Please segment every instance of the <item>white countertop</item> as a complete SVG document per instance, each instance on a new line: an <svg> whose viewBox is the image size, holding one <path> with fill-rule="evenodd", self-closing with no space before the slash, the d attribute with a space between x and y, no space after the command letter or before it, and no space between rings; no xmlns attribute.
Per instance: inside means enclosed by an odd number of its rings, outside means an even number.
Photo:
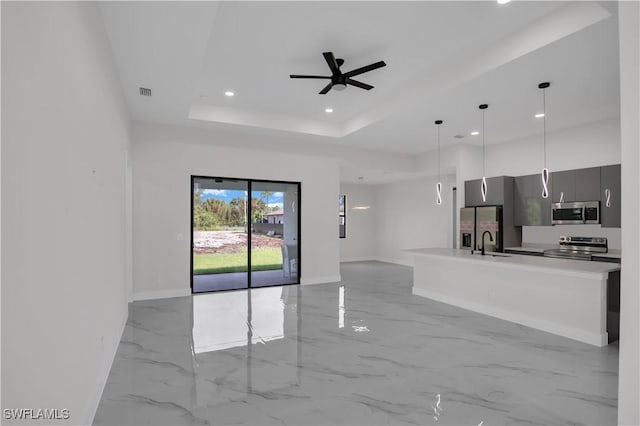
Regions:
<svg viewBox="0 0 640 426"><path fill-rule="evenodd" d="M541 253L549 249L559 249L561 245L557 244L548 244L528 243L524 243L519 247L506 247L505 250L524 251L533 252L537 252Z"/></svg>
<svg viewBox="0 0 640 426"><path fill-rule="evenodd" d="M558 244L548 244L528 243L524 243L519 247L508 247L504 250L518 251L522 251L538 253L542 253L546 250L551 249L558 249L562 247ZM609 249L607 253L594 253L593 256L600 257L610 258L621 259L621 250Z"/></svg>
<svg viewBox="0 0 640 426"><path fill-rule="evenodd" d="M498 253L498 256L491 256L492 252L484 256L477 254L473 254L468 250L463 250L447 248L425 248L405 250L406 252L418 255L460 260L459 261L489 264L512 269L525 269L546 270L549 272L574 276L587 276L591 278L595 276L606 279L609 272L620 270L620 264L616 263L593 262L577 260L552 258L546 257L510 254Z"/></svg>

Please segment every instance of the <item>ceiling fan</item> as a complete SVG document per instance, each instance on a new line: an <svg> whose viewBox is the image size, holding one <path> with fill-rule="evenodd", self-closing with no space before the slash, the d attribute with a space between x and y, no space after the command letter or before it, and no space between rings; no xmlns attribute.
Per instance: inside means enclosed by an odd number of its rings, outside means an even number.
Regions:
<svg viewBox="0 0 640 426"><path fill-rule="evenodd" d="M380 68L386 66L386 64L383 60L348 72L342 73L340 69L344 62L344 60L339 58L337 60L332 52L324 52L323 55L332 73L331 76L297 75L290 75L290 78L326 79L330 79L332 81L318 93L323 95L329 92L332 88L335 90L344 90L348 84L367 90L371 90L374 86L352 79L352 77Z"/></svg>

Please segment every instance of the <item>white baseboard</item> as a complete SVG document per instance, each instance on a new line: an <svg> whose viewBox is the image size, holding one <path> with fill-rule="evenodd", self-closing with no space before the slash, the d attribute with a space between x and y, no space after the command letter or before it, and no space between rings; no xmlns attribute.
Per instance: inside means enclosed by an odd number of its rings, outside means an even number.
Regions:
<svg viewBox="0 0 640 426"><path fill-rule="evenodd" d="M357 262L370 261L377 261L377 258L375 257L352 257L354 258L349 258L341 259L340 262L341 263Z"/></svg>
<svg viewBox="0 0 640 426"><path fill-rule="evenodd" d="M192 291L188 288L186 289L178 289L157 291L145 292L137 292L133 294L133 300L136 301L148 300L168 298L190 296Z"/></svg>
<svg viewBox="0 0 640 426"><path fill-rule="evenodd" d="M111 370L124 330L126 324L128 319L128 307L125 307L125 314L121 323L118 328L118 332L114 335L110 342L105 342L107 346L104 351L105 355L102 359L99 369L98 382L92 395L90 395L86 413L82 420L81 424L91 425L92 424Z"/></svg>
<svg viewBox="0 0 640 426"><path fill-rule="evenodd" d="M373 260L376 260L380 262L390 263L400 265L412 267L414 266L414 264L413 260L406 260L398 259L383 257L377 257Z"/></svg>
<svg viewBox="0 0 640 426"><path fill-rule="evenodd" d="M462 308L526 326L596 346L601 347L608 345L608 333L593 333L570 326L544 320L519 313L490 306L467 301L462 299L429 291L425 289L413 286L413 294Z"/></svg>
<svg viewBox="0 0 640 426"><path fill-rule="evenodd" d="M301 285L309 285L320 284L340 282L341 281L341 277L340 275L337 275L333 276L318 277L306 278L302 278L301 281Z"/></svg>

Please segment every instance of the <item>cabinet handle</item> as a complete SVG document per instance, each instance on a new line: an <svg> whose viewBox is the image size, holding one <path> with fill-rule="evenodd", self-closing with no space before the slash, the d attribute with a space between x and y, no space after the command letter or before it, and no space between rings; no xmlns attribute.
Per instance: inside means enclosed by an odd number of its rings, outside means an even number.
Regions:
<svg viewBox="0 0 640 426"><path fill-rule="evenodd" d="M605 192L605 194L606 200L605 205L607 208L611 207L611 203L610 200L611 196L611 192L609 188L606 188L604 192Z"/></svg>
<svg viewBox="0 0 640 426"><path fill-rule="evenodd" d="M560 199L559 201L560 203L564 202L564 192L561 191L560 195Z"/></svg>

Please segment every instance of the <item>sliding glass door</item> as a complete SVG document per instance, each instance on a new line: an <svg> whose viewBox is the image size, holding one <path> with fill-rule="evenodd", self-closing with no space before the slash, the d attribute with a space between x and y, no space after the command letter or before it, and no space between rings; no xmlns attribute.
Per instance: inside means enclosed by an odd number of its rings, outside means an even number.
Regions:
<svg viewBox="0 0 640 426"><path fill-rule="evenodd" d="M248 210L247 203L249 187L248 181L244 180L198 177L193 177L192 182L192 270L193 292L200 292L248 288L248 232Z"/></svg>
<svg viewBox="0 0 640 426"><path fill-rule="evenodd" d="M258 287L285 284L297 283L299 266L298 251L298 205L299 184L264 181L253 181L251 186L252 210L251 218L252 226L250 257L251 261L251 287Z"/></svg>
<svg viewBox="0 0 640 426"><path fill-rule="evenodd" d="M300 183L192 176L191 182L192 200L192 262L192 289L194 293L298 283L300 274L299 249L300 232L299 221Z"/></svg>

